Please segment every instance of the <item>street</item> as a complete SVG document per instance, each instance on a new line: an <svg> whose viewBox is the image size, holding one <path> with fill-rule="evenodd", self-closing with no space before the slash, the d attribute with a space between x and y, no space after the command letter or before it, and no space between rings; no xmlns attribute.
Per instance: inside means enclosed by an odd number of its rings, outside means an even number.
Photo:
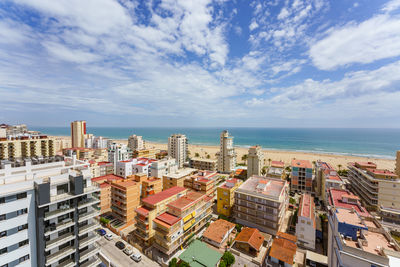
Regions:
<svg viewBox="0 0 400 267"><path fill-rule="evenodd" d="M115 246L116 241L121 241L125 244L132 248L133 252L138 252L138 250L130 245L126 242L121 239L120 237L113 234L113 238L110 242L103 237L97 242L101 249L101 253L103 254L110 260L114 267L137 266L159 266L158 264L147 257L141 253L142 257L141 261L137 263ZM111 233L108 230L107 233Z"/></svg>

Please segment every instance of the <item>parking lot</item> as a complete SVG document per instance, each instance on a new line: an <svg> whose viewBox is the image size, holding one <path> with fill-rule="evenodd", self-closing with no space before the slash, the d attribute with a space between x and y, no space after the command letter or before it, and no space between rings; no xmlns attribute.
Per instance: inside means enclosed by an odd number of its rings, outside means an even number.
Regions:
<svg viewBox="0 0 400 267"><path fill-rule="evenodd" d="M136 266L159 266L158 264L147 257L141 253L142 259L141 261L137 263L115 246L116 241L122 241L126 245L132 248L133 252L138 252L138 250L130 245L126 242L122 240L119 236L113 234L113 239L109 241L103 236L97 243L98 243L101 249L101 253L107 257L115 267ZM107 234L112 232L107 229Z"/></svg>

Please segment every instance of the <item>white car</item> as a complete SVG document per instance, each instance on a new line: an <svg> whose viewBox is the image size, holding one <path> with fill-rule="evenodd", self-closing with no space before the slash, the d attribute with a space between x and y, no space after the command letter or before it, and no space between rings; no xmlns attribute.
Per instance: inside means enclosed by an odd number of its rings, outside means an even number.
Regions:
<svg viewBox="0 0 400 267"><path fill-rule="evenodd" d="M126 255L130 256L133 252L133 251L130 247L126 247L123 251Z"/></svg>
<svg viewBox="0 0 400 267"><path fill-rule="evenodd" d="M111 234L107 234L103 237L106 237L104 238L110 241L113 239L113 235Z"/></svg>
<svg viewBox="0 0 400 267"><path fill-rule="evenodd" d="M136 262L140 262L142 257L141 258L141 254L140 253L136 253L130 256L130 258Z"/></svg>

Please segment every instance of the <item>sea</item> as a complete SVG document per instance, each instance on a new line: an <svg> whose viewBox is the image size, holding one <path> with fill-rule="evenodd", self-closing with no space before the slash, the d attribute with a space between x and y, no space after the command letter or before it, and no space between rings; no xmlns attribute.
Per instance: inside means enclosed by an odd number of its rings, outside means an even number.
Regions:
<svg viewBox="0 0 400 267"><path fill-rule="evenodd" d="M87 132L99 136L115 139L127 139L131 134L141 135L146 141L161 143L167 143L168 138L171 134L178 133L185 134L188 138L190 144L203 145L219 145L219 137L222 130L228 130L234 138L234 145L240 147L247 147L255 145L261 145L264 149L320 153L343 155L368 157L394 159L397 150L400 150L400 129L377 129L331 128L216 128L176 128L138 127L88 127ZM31 125L30 129L38 131L48 135L61 136L65 136L70 135L70 127L32 127Z"/></svg>

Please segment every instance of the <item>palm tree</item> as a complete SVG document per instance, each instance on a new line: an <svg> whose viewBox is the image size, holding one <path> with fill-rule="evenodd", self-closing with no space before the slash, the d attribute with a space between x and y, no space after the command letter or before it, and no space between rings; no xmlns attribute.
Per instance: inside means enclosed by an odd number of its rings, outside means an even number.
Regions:
<svg viewBox="0 0 400 267"><path fill-rule="evenodd" d="M340 164L338 164L339 172L341 169L342 165Z"/></svg>
<svg viewBox="0 0 400 267"><path fill-rule="evenodd" d="M271 164L272 159L270 158L268 160L270 166Z"/></svg>
<svg viewBox="0 0 400 267"><path fill-rule="evenodd" d="M264 175L262 176L266 175L266 166L264 166L261 171L261 175Z"/></svg>
<svg viewBox="0 0 400 267"><path fill-rule="evenodd" d="M248 157L248 155L246 154L244 154L241 159L243 160L241 161L246 161Z"/></svg>

